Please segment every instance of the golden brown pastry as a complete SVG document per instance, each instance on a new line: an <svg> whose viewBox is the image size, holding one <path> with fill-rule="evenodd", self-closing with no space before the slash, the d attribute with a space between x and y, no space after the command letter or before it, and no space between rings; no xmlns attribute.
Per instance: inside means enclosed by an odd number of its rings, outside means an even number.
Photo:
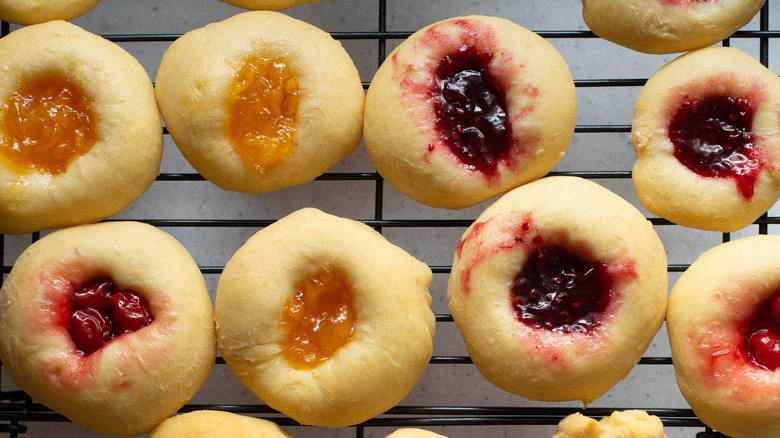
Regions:
<svg viewBox="0 0 780 438"><path fill-rule="evenodd" d="M76 18L82 16L98 4L101 0L3 0L0 4L0 20L26 25L41 23L54 20L64 20L68 21Z"/></svg>
<svg viewBox="0 0 780 438"><path fill-rule="evenodd" d="M680 225L706 230L729 232L744 228L768 210L780 196L780 121L776 111L780 104L780 79L752 57L734 48L719 47L703 49L686 54L669 63L652 76L640 93L636 105L631 138L637 158L632 175L634 186L641 202L649 211Z"/></svg>
<svg viewBox="0 0 780 438"><path fill-rule="evenodd" d="M154 181L159 171L162 149L162 128L150 79L143 68L132 56L117 45L66 22L53 21L18 29L0 40L0 149L0 234L18 234L99 221L117 213L139 198Z"/></svg>
<svg viewBox="0 0 780 438"><path fill-rule="evenodd" d="M184 156L204 177L223 189L252 193L264 193L311 181L355 150L361 139L364 93L357 70L343 47L327 33L311 25L276 12L247 12L187 33L173 43L164 54L157 76L156 89L158 103L169 132Z"/></svg>
<svg viewBox="0 0 780 438"><path fill-rule="evenodd" d="M764 4L766 0L722 0L712 1L690 0L582 0L584 20L590 29L597 35L612 42L643 53L660 54L682 52L703 48L715 44L728 37L748 23Z"/></svg>
<svg viewBox="0 0 780 438"><path fill-rule="evenodd" d="M466 231L458 244L448 285L448 299L451 312L476 367L488 380L500 388L529 399L549 401L579 400L588 405L629 374L663 322L667 295L667 277L665 252L651 225L638 210L617 195L590 181L573 177L547 177L512 190L486 209Z"/></svg>
<svg viewBox="0 0 780 438"><path fill-rule="evenodd" d="M473 205L544 175L555 166L567 150L573 134L576 114L576 97L574 85L566 63L553 46L537 35L505 19L482 16L467 16L442 21L421 29L398 46L382 64L372 81L367 94L365 117L365 142L371 161L388 183L412 199L429 206L456 209Z"/></svg>
<svg viewBox="0 0 780 438"><path fill-rule="evenodd" d="M320 0L220 0L226 3L241 8L255 10L270 10L277 11L285 9L305 3L314 3Z"/></svg>
<svg viewBox="0 0 780 438"><path fill-rule="evenodd" d="M702 422L724 434L734 438L767 438L780 436L780 317L780 236L760 235L736 240L716 246L703 254L689 267L672 288L668 304L667 326L676 378L681 392Z"/></svg>
<svg viewBox="0 0 780 438"><path fill-rule="evenodd" d="M28 247L16 262L0 290L0 358L6 371L19 386L36 400L82 426L106 434L127 436L145 433L176 412L192 397L209 375L216 359L216 339L212 305L201 273L186 249L171 236L151 226L133 222L111 222L73 227L51 233Z"/></svg>
<svg viewBox="0 0 780 438"><path fill-rule="evenodd" d="M569 415L558 424L558 428L552 438L666 438L660 418L639 410L631 410L627 411L617 411L599 421L585 416L579 413Z"/></svg>
<svg viewBox="0 0 780 438"><path fill-rule="evenodd" d="M292 438L292 436L276 424L270 421L221 411L213 411L201 410L171 417L159 424L148 437L151 438Z"/></svg>
<svg viewBox="0 0 780 438"><path fill-rule="evenodd" d="M426 430L421 429L409 428L405 428L403 429L399 429L389 435L386 436L386 438L447 438L442 435L437 434Z"/></svg>
<svg viewBox="0 0 780 438"><path fill-rule="evenodd" d="M307 208L293 213L259 232L240 248L227 264L218 284L216 303L218 342L224 359L242 383L268 405L303 424L332 427L341 427L359 423L390 409L408 394L422 374L431 358L434 321L428 289L432 276L429 268L386 240L371 228L358 222L329 215L315 209Z"/></svg>

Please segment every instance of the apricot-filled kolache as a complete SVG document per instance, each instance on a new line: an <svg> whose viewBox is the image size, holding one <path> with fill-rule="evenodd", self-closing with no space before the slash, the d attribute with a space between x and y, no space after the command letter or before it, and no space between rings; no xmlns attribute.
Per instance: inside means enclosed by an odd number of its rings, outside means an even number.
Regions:
<svg viewBox="0 0 780 438"><path fill-rule="evenodd" d="M216 336L211 303L204 280L194 260L173 237L149 225L131 222L111 222L72 227L49 234L27 248L18 259L0 290L0 359L11 378L36 400L83 426L101 433L126 436L149 432L160 422L176 412L192 397L209 375L216 359Z"/></svg>
<svg viewBox="0 0 780 438"><path fill-rule="evenodd" d="M223 189L252 193L264 193L311 181L357 148L362 134L364 94L357 70L341 44L316 27L276 12L247 12L187 33L178 39L166 50L157 73L156 95L163 118L172 137L186 159L207 179Z"/></svg>
<svg viewBox="0 0 780 438"><path fill-rule="evenodd" d="M159 169L162 152L162 129L150 79L141 65L128 53L115 44L61 20L20 28L0 40L0 65L4 71L0 78L0 234L18 234L99 221L116 214L140 197L154 181Z"/></svg>
<svg viewBox="0 0 780 438"><path fill-rule="evenodd" d="M307 3L314 3L320 0L221 0L223 2L234 6L252 10L269 10L278 11L302 4Z"/></svg>
<svg viewBox="0 0 780 438"><path fill-rule="evenodd" d="M763 5L765 0L583 0L583 18L590 29L597 35L609 41L640 52L656 54L678 53L707 47L722 41L750 22Z"/></svg>
<svg viewBox="0 0 780 438"><path fill-rule="evenodd" d="M466 231L458 244L448 285L449 308L476 367L486 378L501 389L533 400L556 401L581 400L586 405L599 397L627 375L640 358L663 322L666 304L667 280L665 252L651 225L638 210L617 195L590 181L572 177L547 177L512 190L486 209Z"/></svg>
<svg viewBox="0 0 780 438"><path fill-rule="evenodd" d="M542 176L554 167L567 149L573 135L576 111L575 87L566 63L554 47L537 35L507 20L483 16L467 16L442 21L423 28L398 46L381 65L372 81L367 94L364 130L366 146L371 160L379 172L392 186L413 199L429 206L456 209L467 207Z"/></svg>
<svg viewBox="0 0 780 438"><path fill-rule="evenodd" d="M676 282L670 293L667 320L668 333L677 382L681 392L697 416L706 425L734 438L768 438L780 435L780 236L760 235L740 239L719 245L702 254Z"/></svg>
<svg viewBox="0 0 780 438"><path fill-rule="evenodd" d="M0 20L26 25L48 22L54 20L72 20L85 14L98 4L102 0L68 0L46 1L14 0L3 0L0 4Z"/></svg>
<svg viewBox="0 0 780 438"><path fill-rule="evenodd" d="M666 438L663 428L663 424L660 418L640 410L630 410L626 411L616 411L598 421L592 418L587 417L579 413L571 414L558 423L558 428L551 438L608 438L612 437L641 438Z"/></svg>
<svg viewBox="0 0 780 438"><path fill-rule="evenodd" d="M706 230L732 232L749 225L770 208L780 196L780 121L776 113L780 104L780 79L752 57L734 48L718 47L694 51L680 57L666 65L650 78L637 99L631 138L637 159L631 176L640 201L651 212L680 225Z"/></svg>
<svg viewBox="0 0 780 438"><path fill-rule="evenodd" d="M218 284L215 315L220 349L227 364L243 384L268 405L303 424L330 427L341 427L357 424L382 413L396 404L411 391L430 361L435 324L428 287L432 278L430 269L365 225L308 208L293 213L260 231L243 245L227 264Z"/></svg>

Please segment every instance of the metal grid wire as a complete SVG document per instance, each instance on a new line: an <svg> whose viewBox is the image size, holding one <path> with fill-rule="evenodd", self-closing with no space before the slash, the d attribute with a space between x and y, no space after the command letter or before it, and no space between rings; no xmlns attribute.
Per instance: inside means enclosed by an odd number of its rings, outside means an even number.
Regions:
<svg viewBox="0 0 780 438"><path fill-rule="evenodd" d="M380 427L471 426L518 425L518 433L522 435L522 425L554 425L571 413L580 412L593 417L609 415L615 410L629 409L621 406L581 409L574 407L496 407L439 405L441 406L396 406L385 414L353 427L355 437L362 438L367 428ZM384 181L377 172L329 172L316 179L320 181L363 181L374 186L374 206L373 219L361 221L380 231L387 228L455 227L464 229L472 223L472 219L387 219L383 213ZM35 402L22 391L0 391L0 436L23 437L28 428L26 424L34 422L68 422L66 418ZM377 66L383 62L388 51L387 41L406 39L413 31L387 31L387 0L378 0L377 31L345 32L331 32L334 39L375 41L378 48ZM209 219L194 219L173 218L138 220L159 227L177 227L260 228L270 225L275 220ZM690 409L648 408L648 412L661 418L665 426L691 428L691 435L700 438L725 437L703 425ZM759 61L768 67L770 42L780 37L780 29L770 29L769 14L770 4L780 0L767 0L759 15L760 30L740 30L730 38L757 40L759 44ZM265 418L284 426L294 426L298 424L263 404L187 404L181 412L205 409L221 410ZM617 79L577 79L574 84L579 88L608 87L642 87L648 78ZM173 42L180 34L111 34L102 36L116 43ZM549 175L566 175L594 179L631 179L631 171L553 171ZM632 126L616 124L583 124L575 126L575 133L629 133ZM558 30L554 31L534 30L541 36L548 39L583 39L598 38L592 32L585 30ZM198 173L161 173L156 181L188 182L205 180ZM453 364L472 366L469 356L452 356L434 355L430 365ZM780 216L764 215L756 221L759 234L767 234L769 225L780 224ZM653 357L645 356L640 360L639 366L671 366L672 362L669 356ZM0 233L0 272L4 279L11 269L4 257L6 248L5 237ZM224 266L200 265L202 274L220 275ZM446 313L435 314L437 324L453 324L452 316ZM448 274L452 266L446 265L430 266L434 274ZM668 272L684 272L689 264L668 264ZM649 217L654 227L672 225L668 220ZM0 21L0 37L7 35L11 29L9 23ZM731 233L722 233L723 243L732 239ZM41 234L31 233L30 242L38 240ZM225 366L224 360L218 357L216 366ZM726 39L722 45L730 45L731 39ZM370 83L364 81L363 85L366 89Z"/></svg>

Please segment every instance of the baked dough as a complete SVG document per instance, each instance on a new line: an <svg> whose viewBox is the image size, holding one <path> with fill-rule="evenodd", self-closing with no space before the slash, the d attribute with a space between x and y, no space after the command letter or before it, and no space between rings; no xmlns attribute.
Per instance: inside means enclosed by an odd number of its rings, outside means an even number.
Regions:
<svg viewBox="0 0 780 438"><path fill-rule="evenodd" d="M667 326L676 378L681 392L697 416L707 425L733 438L768 438L780 435L780 370L765 369L752 362L748 355L748 350L751 321L767 303L776 298L780 282L780 236L760 235L740 239L719 245L702 254L681 276L671 290L668 309Z"/></svg>
<svg viewBox="0 0 780 438"><path fill-rule="evenodd" d="M129 54L117 45L65 22L54 21L18 29L0 40L0 116L0 234L18 234L99 221L117 213L141 196L154 181L158 173L162 154L162 129L151 82L143 67ZM32 168L12 164L9 153L11 142L7 129L10 111L9 99L25 84L32 80L54 77L69 81L71 87L82 91L94 115L92 126L97 135L95 142L87 152L74 158L62 172L52 172L40 167Z"/></svg>
<svg viewBox="0 0 780 438"><path fill-rule="evenodd" d="M272 10L277 11L285 9L305 3L314 3L320 0L220 0L226 3L241 8L253 10Z"/></svg>
<svg viewBox="0 0 780 438"><path fill-rule="evenodd" d="M432 278L430 269L365 225L308 208L293 213L257 233L228 262L218 284L216 306L218 342L225 361L243 384L268 405L303 424L331 427L340 427L360 423L391 408L409 393L425 369L432 354L432 341L435 325L428 288ZM287 334L281 323L298 283L325 266L340 268L351 286L354 303L354 329L351 338L322 363L309 369L296 366L283 355Z"/></svg>
<svg viewBox="0 0 780 438"><path fill-rule="evenodd" d="M28 247L18 259L0 290L0 359L11 378L36 400L83 426L101 433L126 436L146 433L183 406L205 381L215 363L216 339L212 307L204 280L196 264L183 246L169 235L149 225L131 222L110 222L73 227L51 233ZM79 352L68 328L68 316L73 307L73 293L86 283L109 276L119 288L134 291L146 300L154 318L150 324L134 332L120 335L87 356Z"/></svg>
<svg viewBox="0 0 780 438"><path fill-rule="evenodd" d="M777 116L777 109L780 105L780 79L750 56L734 48L719 47L699 50L682 56L666 65L651 77L638 96L634 117L631 139L637 158L633 171L633 182L641 203L652 213L684 226L705 230L731 232L749 225L771 207L780 195L780 121ZM725 134L715 139L709 139L689 128L691 138L704 144L683 143L679 146L670 139L674 132L685 132L675 128L688 117L684 111L696 104L701 115L711 110L712 117L705 120L690 116L699 131L702 127ZM733 138L745 142L752 150L741 150L728 144ZM705 163L703 172L678 159L678 148L685 161ZM713 167L706 166L708 156L712 156ZM741 123L745 133L738 131ZM720 173L708 172L713 168ZM742 117L738 111L745 111Z"/></svg>
<svg viewBox="0 0 780 438"><path fill-rule="evenodd" d="M361 139L364 92L357 70L343 47L327 33L311 25L276 12L256 11L242 13L223 21L189 32L174 42L164 54L156 79L157 100L168 130L184 156L204 177L223 189L252 193L264 193L311 181L343 158L354 152ZM236 152L234 144L223 132L232 113L228 108L234 79L250 60L258 58L286 66L284 70L297 82L298 103L286 107L297 112L289 129L293 145L263 168Z"/></svg>
<svg viewBox="0 0 780 438"><path fill-rule="evenodd" d="M3 0L0 4L0 20L26 25L41 23L54 20L64 20L68 21L76 18L82 16L98 4L101 0Z"/></svg>
<svg viewBox="0 0 780 438"><path fill-rule="evenodd" d="M386 438L447 438L442 435L437 434L426 430L421 429L407 428L399 429L389 435L386 436Z"/></svg>
<svg viewBox="0 0 780 438"><path fill-rule="evenodd" d="M458 244L448 285L448 298L450 310L476 367L488 380L500 388L529 399L548 401L581 400L586 405L602 395L627 375L639 360L663 322L667 295L666 254L650 223L631 204L591 181L573 177L548 177L512 190L486 209L466 231Z"/></svg>
<svg viewBox="0 0 780 438"><path fill-rule="evenodd" d="M225 437L238 438L292 438L292 436L276 424L270 421L221 411L213 411L201 410L175 416L167 419L158 425L149 436L149 438L221 438Z"/></svg>
<svg viewBox="0 0 780 438"><path fill-rule="evenodd" d="M522 184L543 176L555 166L567 150L574 131L576 112L576 97L574 84L566 63L553 46L537 35L505 19L482 16L467 16L442 21L423 28L399 45L381 65L372 81L367 94L364 128L365 142L371 161L388 183L412 199L429 206L456 209L473 205ZM468 97L456 104L450 104L450 93ZM466 114L468 120L460 121L457 114ZM474 117L480 121L476 127L470 120ZM482 87L488 89L490 97L485 97Z"/></svg>
<svg viewBox="0 0 780 438"><path fill-rule="evenodd" d="M599 421L585 416L579 413L569 415L558 424L558 428L552 438L666 438L663 428L663 423L657 416L649 415L646 411L634 410L627 411L617 411Z"/></svg>
<svg viewBox="0 0 780 438"><path fill-rule="evenodd" d="M715 44L728 37L751 21L764 4L766 0L723 0L711 1L689 0L582 0L584 21L596 35L617 44L643 53L660 54L683 52L706 47Z"/></svg>

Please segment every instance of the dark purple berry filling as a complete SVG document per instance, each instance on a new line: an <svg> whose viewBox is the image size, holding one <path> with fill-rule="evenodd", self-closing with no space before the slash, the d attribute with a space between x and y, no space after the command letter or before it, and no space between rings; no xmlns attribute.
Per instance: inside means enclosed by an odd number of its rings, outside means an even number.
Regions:
<svg viewBox="0 0 780 438"><path fill-rule="evenodd" d="M588 333L600 325L610 300L610 296L613 286L613 281L606 265L581 259L560 245L547 245L534 249L511 287L511 300L517 319L533 328L543 328L554 332L565 333L577 332Z"/></svg>
<svg viewBox="0 0 780 438"><path fill-rule="evenodd" d="M463 163L473 169L489 175L495 175L499 161L508 154L511 144L511 127L508 120L505 99L495 80L485 68L494 56L489 52L481 52L464 44L458 51L447 56L440 63L435 73L436 83L433 93L436 116L436 126L444 141Z"/></svg>
<svg viewBox="0 0 780 438"><path fill-rule="evenodd" d="M697 174L707 177L735 178L742 197L748 199L753 198L754 186L760 170L754 147L754 134L752 130L754 111L749 101L728 96L715 95L696 101L684 103L673 116L669 128L669 137L674 146L674 155L683 164Z"/></svg>

